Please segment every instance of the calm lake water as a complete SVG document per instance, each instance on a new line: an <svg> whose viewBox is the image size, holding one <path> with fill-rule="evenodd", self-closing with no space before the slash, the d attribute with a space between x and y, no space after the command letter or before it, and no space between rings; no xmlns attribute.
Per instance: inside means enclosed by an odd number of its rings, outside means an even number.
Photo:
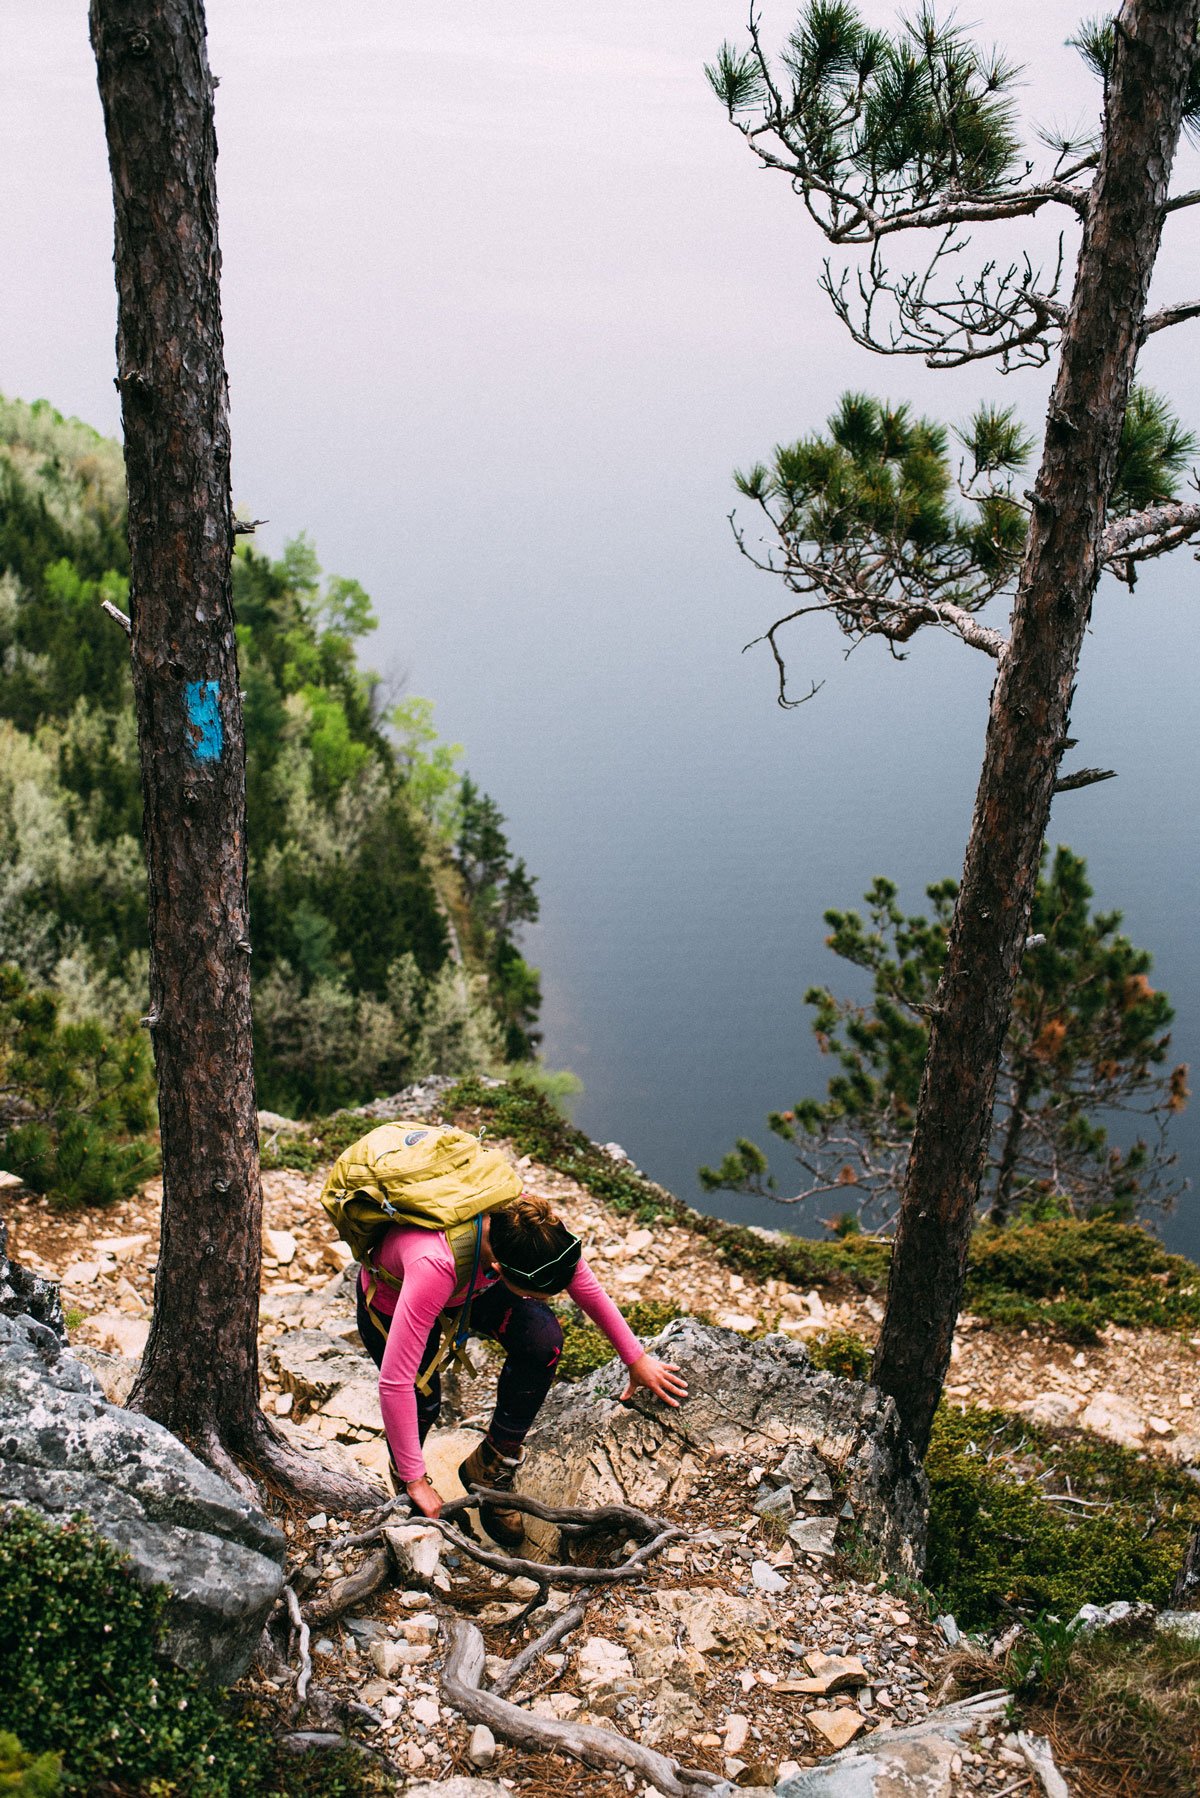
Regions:
<svg viewBox="0 0 1200 1798"><path fill-rule="evenodd" d="M369 659L436 703L439 723L507 814L512 842L539 877L543 919L527 946L544 973L546 1059L585 1081L576 1120L686 1198L754 1222L799 1221L772 1205L700 1197L694 1172L744 1133L763 1139L765 1113L824 1086L801 995L814 981L853 991L848 972L822 947L824 908L854 905L875 873L891 874L914 909L928 881L959 870L979 763L992 665L948 639L919 639L906 664L813 628L790 640L797 679L827 678L819 697L793 714L776 708L767 653L741 647L777 614L772 584L739 561L729 534L730 470L819 425L845 388L872 389L955 421L987 396L1041 419L1046 376L939 375L852 349L816 289L824 249L784 182L758 173L704 88L699 66L742 21L738 0L611 0L578 10L536 0L445 4L432 22L361 0L330 10L314 0L209 1L218 101L225 299L238 502L268 520L267 547L308 529L328 567L363 579L382 617ZM1145 574L1134 596L1108 584L1100 595L1074 707L1075 762L1117 768L1119 780L1057 800L1050 835L1087 855L1099 903L1120 908L1177 1006L1176 1058L1199 1058L1196 671L1200 664L1196 566L1187 553ZM7 0L0 17L0 155L21 173L0 214L0 390L38 396L114 430L110 195L82 5L70 0ZM1095 90L1062 42L1078 20L1076 0L1006 7L1002 28L1033 70L1021 99L1038 117L1069 121L1095 112ZM1153 340L1143 372L1200 424L1194 325ZM1155 291L1164 300L1191 297L1187 213L1166 244ZM1200 1255L1200 1198L1165 1226L1169 1242ZM1184 1169L1200 1178L1200 1104L1174 1132Z"/></svg>

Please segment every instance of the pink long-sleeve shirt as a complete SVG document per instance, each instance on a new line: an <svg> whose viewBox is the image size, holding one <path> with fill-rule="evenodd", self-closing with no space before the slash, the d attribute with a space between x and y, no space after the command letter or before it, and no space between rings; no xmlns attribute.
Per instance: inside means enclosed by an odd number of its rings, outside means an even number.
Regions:
<svg viewBox="0 0 1200 1798"><path fill-rule="evenodd" d="M415 1382L430 1333L441 1312L465 1301L466 1282L456 1290L454 1257L444 1232L400 1224L387 1231L375 1253L375 1263L404 1284L399 1292L380 1280L371 1302L374 1310L392 1317L380 1370L379 1395L385 1431L398 1474L405 1483L427 1476L418 1436ZM605 1334L626 1366L632 1366L643 1353L641 1345L585 1261L581 1259L565 1291L584 1313ZM475 1280L473 1294L494 1284L496 1276L481 1269ZM365 1294L370 1279L365 1268L359 1276Z"/></svg>

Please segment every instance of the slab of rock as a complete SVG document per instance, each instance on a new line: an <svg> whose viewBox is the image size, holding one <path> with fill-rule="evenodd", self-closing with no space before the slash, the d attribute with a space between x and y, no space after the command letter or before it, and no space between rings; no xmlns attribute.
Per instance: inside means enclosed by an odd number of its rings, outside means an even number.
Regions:
<svg viewBox="0 0 1200 1798"><path fill-rule="evenodd" d="M660 1609L681 1626L684 1641L699 1655L728 1653L748 1659L779 1640L770 1608L757 1598L735 1596L713 1587L660 1589L654 1594Z"/></svg>
<svg viewBox="0 0 1200 1798"><path fill-rule="evenodd" d="M455 1776L439 1781L415 1781L403 1787L403 1798L511 1798L510 1789L501 1782L462 1776Z"/></svg>
<svg viewBox="0 0 1200 1798"><path fill-rule="evenodd" d="M79 1360L93 1373L106 1399L114 1405L122 1406L128 1401L140 1364L136 1359L107 1352L85 1344L75 1346L73 1350Z"/></svg>
<svg viewBox="0 0 1200 1798"><path fill-rule="evenodd" d="M101 1311L86 1318L84 1327L90 1340L105 1353L139 1362L144 1351L150 1328L148 1319L114 1311Z"/></svg>
<svg viewBox="0 0 1200 1798"><path fill-rule="evenodd" d="M296 1416L322 1407L345 1387L375 1379L374 1367L364 1353L355 1351L347 1341L320 1329L304 1329L289 1332L271 1342L268 1348L269 1363L284 1390L294 1393ZM376 1403L373 1427L379 1428L378 1408Z"/></svg>
<svg viewBox="0 0 1200 1798"><path fill-rule="evenodd" d="M686 1501L714 1451L743 1452L770 1465L793 1446L810 1452L853 1506L858 1529L888 1570L916 1574L923 1564L928 1490L919 1462L901 1431L893 1402L871 1387L816 1370L802 1345L778 1333L753 1341L688 1317L674 1320L649 1347L662 1359L679 1364L689 1387L689 1399L677 1410L669 1410L643 1393L625 1407L615 1402L627 1375L616 1360L580 1382L555 1389L541 1412L522 1475L522 1490L555 1506L629 1502L649 1510Z"/></svg>
<svg viewBox="0 0 1200 1798"><path fill-rule="evenodd" d="M1017 1412L1027 1417L1032 1424L1043 1427L1056 1428L1066 1427L1074 1421L1080 1409L1081 1400L1074 1396L1060 1391L1048 1391L1037 1395L1032 1399L1018 1404L1015 1408Z"/></svg>
<svg viewBox="0 0 1200 1798"><path fill-rule="evenodd" d="M775 1786L776 1798L902 1798L951 1798L962 1789L956 1778L955 1765L961 1766L962 1740L981 1725L992 1723L1003 1713L1009 1700L1006 1692L979 1696L933 1712L917 1726L878 1732L858 1748L848 1748L813 1768L800 1771ZM855 1718L852 1711L831 1714ZM809 1713L806 1720L811 1724L818 1713Z"/></svg>
<svg viewBox="0 0 1200 1798"><path fill-rule="evenodd" d="M1077 1421L1081 1426L1124 1447L1136 1449L1141 1446L1146 1432L1146 1421L1131 1401L1110 1390L1102 1390L1093 1397Z"/></svg>
<svg viewBox="0 0 1200 1798"><path fill-rule="evenodd" d="M798 1519L788 1528L788 1538L797 1552L816 1557L827 1557L834 1553L838 1519L830 1517L808 1517Z"/></svg>
<svg viewBox="0 0 1200 1798"><path fill-rule="evenodd" d="M804 1720L820 1744L830 1746L835 1751L846 1747L865 1727L865 1719L861 1713L847 1707L828 1710L813 1710L806 1713Z"/></svg>
<svg viewBox="0 0 1200 1798"><path fill-rule="evenodd" d="M230 1683L244 1672L255 1652L264 1622L282 1588L285 1541L280 1531L156 1422L109 1404L90 1370L65 1347L56 1297L51 1302L44 1283L12 1267L0 1246L0 1500L26 1506L55 1522L83 1512L99 1533L129 1555L132 1573L142 1583L169 1589L164 1647L172 1661L201 1670L217 1683ZM49 1323L22 1309L27 1300Z"/></svg>

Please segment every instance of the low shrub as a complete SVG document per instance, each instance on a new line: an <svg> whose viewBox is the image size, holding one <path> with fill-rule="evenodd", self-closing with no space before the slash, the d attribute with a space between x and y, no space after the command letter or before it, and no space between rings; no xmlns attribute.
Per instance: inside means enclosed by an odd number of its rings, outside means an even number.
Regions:
<svg viewBox="0 0 1200 1798"><path fill-rule="evenodd" d="M607 1338L595 1326L583 1321L575 1306L564 1306L558 1314L564 1336L564 1345L557 1372L559 1378L569 1381L581 1379L613 1358L613 1349ZM644 1339L657 1335L668 1323L681 1314L678 1306L668 1302L640 1301L621 1308L623 1315L634 1333Z"/></svg>
<svg viewBox="0 0 1200 1798"><path fill-rule="evenodd" d="M1193 1525L1200 1522L1200 1491L1183 1471L1077 1432L1034 1429L1007 1413L979 1409L940 1408L925 1465L932 1490L925 1582L964 1628L975 1629L1049 1613L1068 1620L1082 1604L1144 1599L1160 1605L1167 1600Z"/></svg>
<svg viewBox="0 0 1200 1798"><path fill-rule="evenodd" d="M17 1736L0 1729L0 1793L7 1798L58 1798L62 1790L61 1769L58 1757L48 1753L35 1756L25 1753Z"/></svg>
<svg viewBox="0 0 1200 1798"><path fill-rule="evenodd" d="M1072 1337L1092 1336L1107 1323L1130 1327L1195 1328L1200 1324L1200 1268L1186 1258L1168 1253L1155 1238L1136 1226L1103 1219L1088 1220L1056 1219L1033 1223L1017 1223L1003 1229L981 1228L972 1241L966 1288L966 1305L976 1314L1005 1326L1051 1328Z"/></svg>
<svg viewBox="0 0 1200 1798"><path fill-rule="evenodd" d="M32 1511L15 1509L0 1517L0 1713L38 1766L59 1756L63 1794L90 1794L104 1789L164 1798L259 1798L259 1794L305 1794L305 1798L353 1798L382 1788L356 1757L327 1756L300 1762L280 1753L260 1721L235 1716L228 1700L157 1657L165 1596L136 1583L123 1556L81 1520L59 1529ZM34 1795L59 1789L44 1784L11 1788Z"/></svg>
<svg viewBox="0 0 1200 1798"><path fill-rule="evenodd" d="M112 1030L96 1019L62 1023L56 996L48 990L33 990L13 965L0 968L0 1059L5 1093L0 1101L0 1160L31 1189L64 1204L108 1204L127 1196L158 1170L158 1150L142 1135L151 1125L154 1108L154 1074L146 1035L131 1024Z"/></svg>
<svg viewBox="0 0 1200 1798"><path fill-rule="evenodd" d="M832 1330L822 1336L809 1340L804 1344L815 1367L846 1379L864 1381L869 1379L873 1357L871 1347L852 1331Z"/></svg>

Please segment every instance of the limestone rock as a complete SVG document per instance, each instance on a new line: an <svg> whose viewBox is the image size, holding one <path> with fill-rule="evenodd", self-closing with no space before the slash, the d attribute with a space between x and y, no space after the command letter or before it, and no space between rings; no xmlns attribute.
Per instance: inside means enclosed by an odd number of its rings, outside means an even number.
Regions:
<svg viewBox="0 0 1200 1798"><path fill-rule="evenodd" d="M660 1589L654 1594L659 1607L682 1626L684 1640L700 1655L723 1653L736 1654L747 1660L760 1653L765 1643L776 1639L772 1613L766 1604L753 1597L735 1597L717 1588Z"/></svg>
<svg viewBox="0 0 1200 1798"><path fill-rule="evenodd" d="M714 1451L746 1453L770 1464L791 1447L810 1453L852 1503L860 1532L889 1570L915 1574L923 1565L928 1488L917 1458L901 1433L893 1402L871 1387L815 1370L802 1345L777 1333L753 1342L688 1317L674 1320L649 1347L663 1359L680 1364L690 1395L680 1410L669 1410L642 1393L626 1407L614 1402L626 1379L623 1367L615 1360L580 1382L554 1390L540 1416L523 1471L522 1490L554 1505L589 1505L624 1501L649 1509L685 1502ZM817 1519L816 1539L823 1539L835 1519Z"/></svg>
<svg viewBox="0 0 1200 1798"><path fill-rule="evenodd" d="M409 1524L384 1528L384 1538L401 1574L412 1574L418 1578L431 1579L440 1567L442 1538L438 1531L426 1525Z"/></svg>
<svg viewBox="0 0 1200 1798"><path fill-rule="evenodd" d="M177 1664L198 1668L222 1684L238 1678L252 1659L266 1617L282 1588L285 1543L280 1531L156 1422L110 1405L93 1376L50 1325L18 1310L21 1293L53 1317L57 1304L0 1252L0 1385L0 1499L27 1506L56 1522L82 1511L100 1533L128 1555L133 1573L143 1584L163 1584L171 1591L166 1613L165 1650Z"/></svg>
<svg viewBox="0 0 1200 1798"><path fill-rule="evenodd" d="M829 1517L808 1517L797 1519L789 1528L788 1537L797 1552L816 1557L827 1557L834 1553L837 1519Z"/></svg>
<svg viewBox="0 0 1200 1798"><path fill-rule="evenodd" d="M454 1776L441 1781L425 1780L411 1782L402 1788L402 1798L512 1798L507 1786L498 1781L460 1776Z"/></svg>
<svg viewBox="0 0 1200 1798"><path fill-rule="evenodd" d="M294 1260L298 1246L297 1239L290 1231L268 1229L264 1230L264 1247L281 1266L288 1265Z"/></svg>
<svg viewBox="0 0 1200 1798"><path fill-rule="evenodd" d="M0 1218L0 1314L12 1317L26 1316L49 1329L62 1343L67 1340L58 1284L9 1261L7 1252L8 1232L7 1220Z"/></svg>
<svg viewBox="0 0 1200 1798"><path fill-rule="evenodd" d="M898 1798L919 1794L921 1798L951 1798L962 1789L956 1775L961 1766L963 1737L981 1725L993 1723L1008 1705L1007 1693L985 1694L933 1712L920 1723L907 1728L876 1732L866 1743L839 1753L814 1768L798 1771L775 1787L776 1798ZM856 1712L829 1713L853 1721ZM806 1721L812 1723L817 1713L809 1713Z"/></svg>
<svg viewBox="0 0 1200 1798"><path fill-rule="evenodd" d="M467 1754L472 1764L482 1768L490 1767L497 1758L497 1744L493 1733L486 1724L477 1724L472 1730L469 1740Z"/></svg>
<svg viewBox="0 0 1200 1798"><path fill-rule="evenodd" d="M73 1351L77 1357L94 1375L106 1399L114 1405L123 1406L127 1401L140 1365L139 1361L133 1358L111 1353L85 1345L77 1345Z"/></svg>
<svg viewBox="0 0 1200 1798"><path fill-rule="evenodd" d="M1027 1417L1033 1425L1061 1429L1074 1421L1080 1409L1081 1401L1072 1395L1056 1391L1047 1391L1037 1395L1032 1399L1019 1404L1014 1408L1021 1414Z"/></svg>
<svg viewBox="0 0 1200 1798"><path fill-rule="evenodd" d="M847 1708L839 1708L830 1710L813 1710L805 1714L804 1720L820 1744L826 1744L836 1751L848 1745L865 1727L865 1720L860 1712Z"/></svg>
<svg viewBox="0 0 1200 1798"><path fill-rule="evenodd" d="M1082 1427L1128 1448L1137 1448L1142 1444L1146 1431L1146 1422L1133 1402L1110 1390L1102 1390L1093 1397L1078 1420Z"/></svg>
<svg viewBox="0 0 1200 1798"><path fill-rule="evenodd" d="M86 1319L86 1329L89 1337L103 1352L138 1362L144 1351L150 1328L148 1319L130 1316L121 1312L96 1312Z"/></svg>
<svg viewBox="0 0 1200 1798"><path fill-rule="evenodd" d="M294 1394L297 1414L321 1408L343 1388L373 1378L373 1366L364 1354L354 1352L347 1342L319 1329L304 1329L290 1332L270 1343L268 1352L270 1365L284 1389ZM378 1406L376 1402L373 1427L379 1428Z"/></svg>

